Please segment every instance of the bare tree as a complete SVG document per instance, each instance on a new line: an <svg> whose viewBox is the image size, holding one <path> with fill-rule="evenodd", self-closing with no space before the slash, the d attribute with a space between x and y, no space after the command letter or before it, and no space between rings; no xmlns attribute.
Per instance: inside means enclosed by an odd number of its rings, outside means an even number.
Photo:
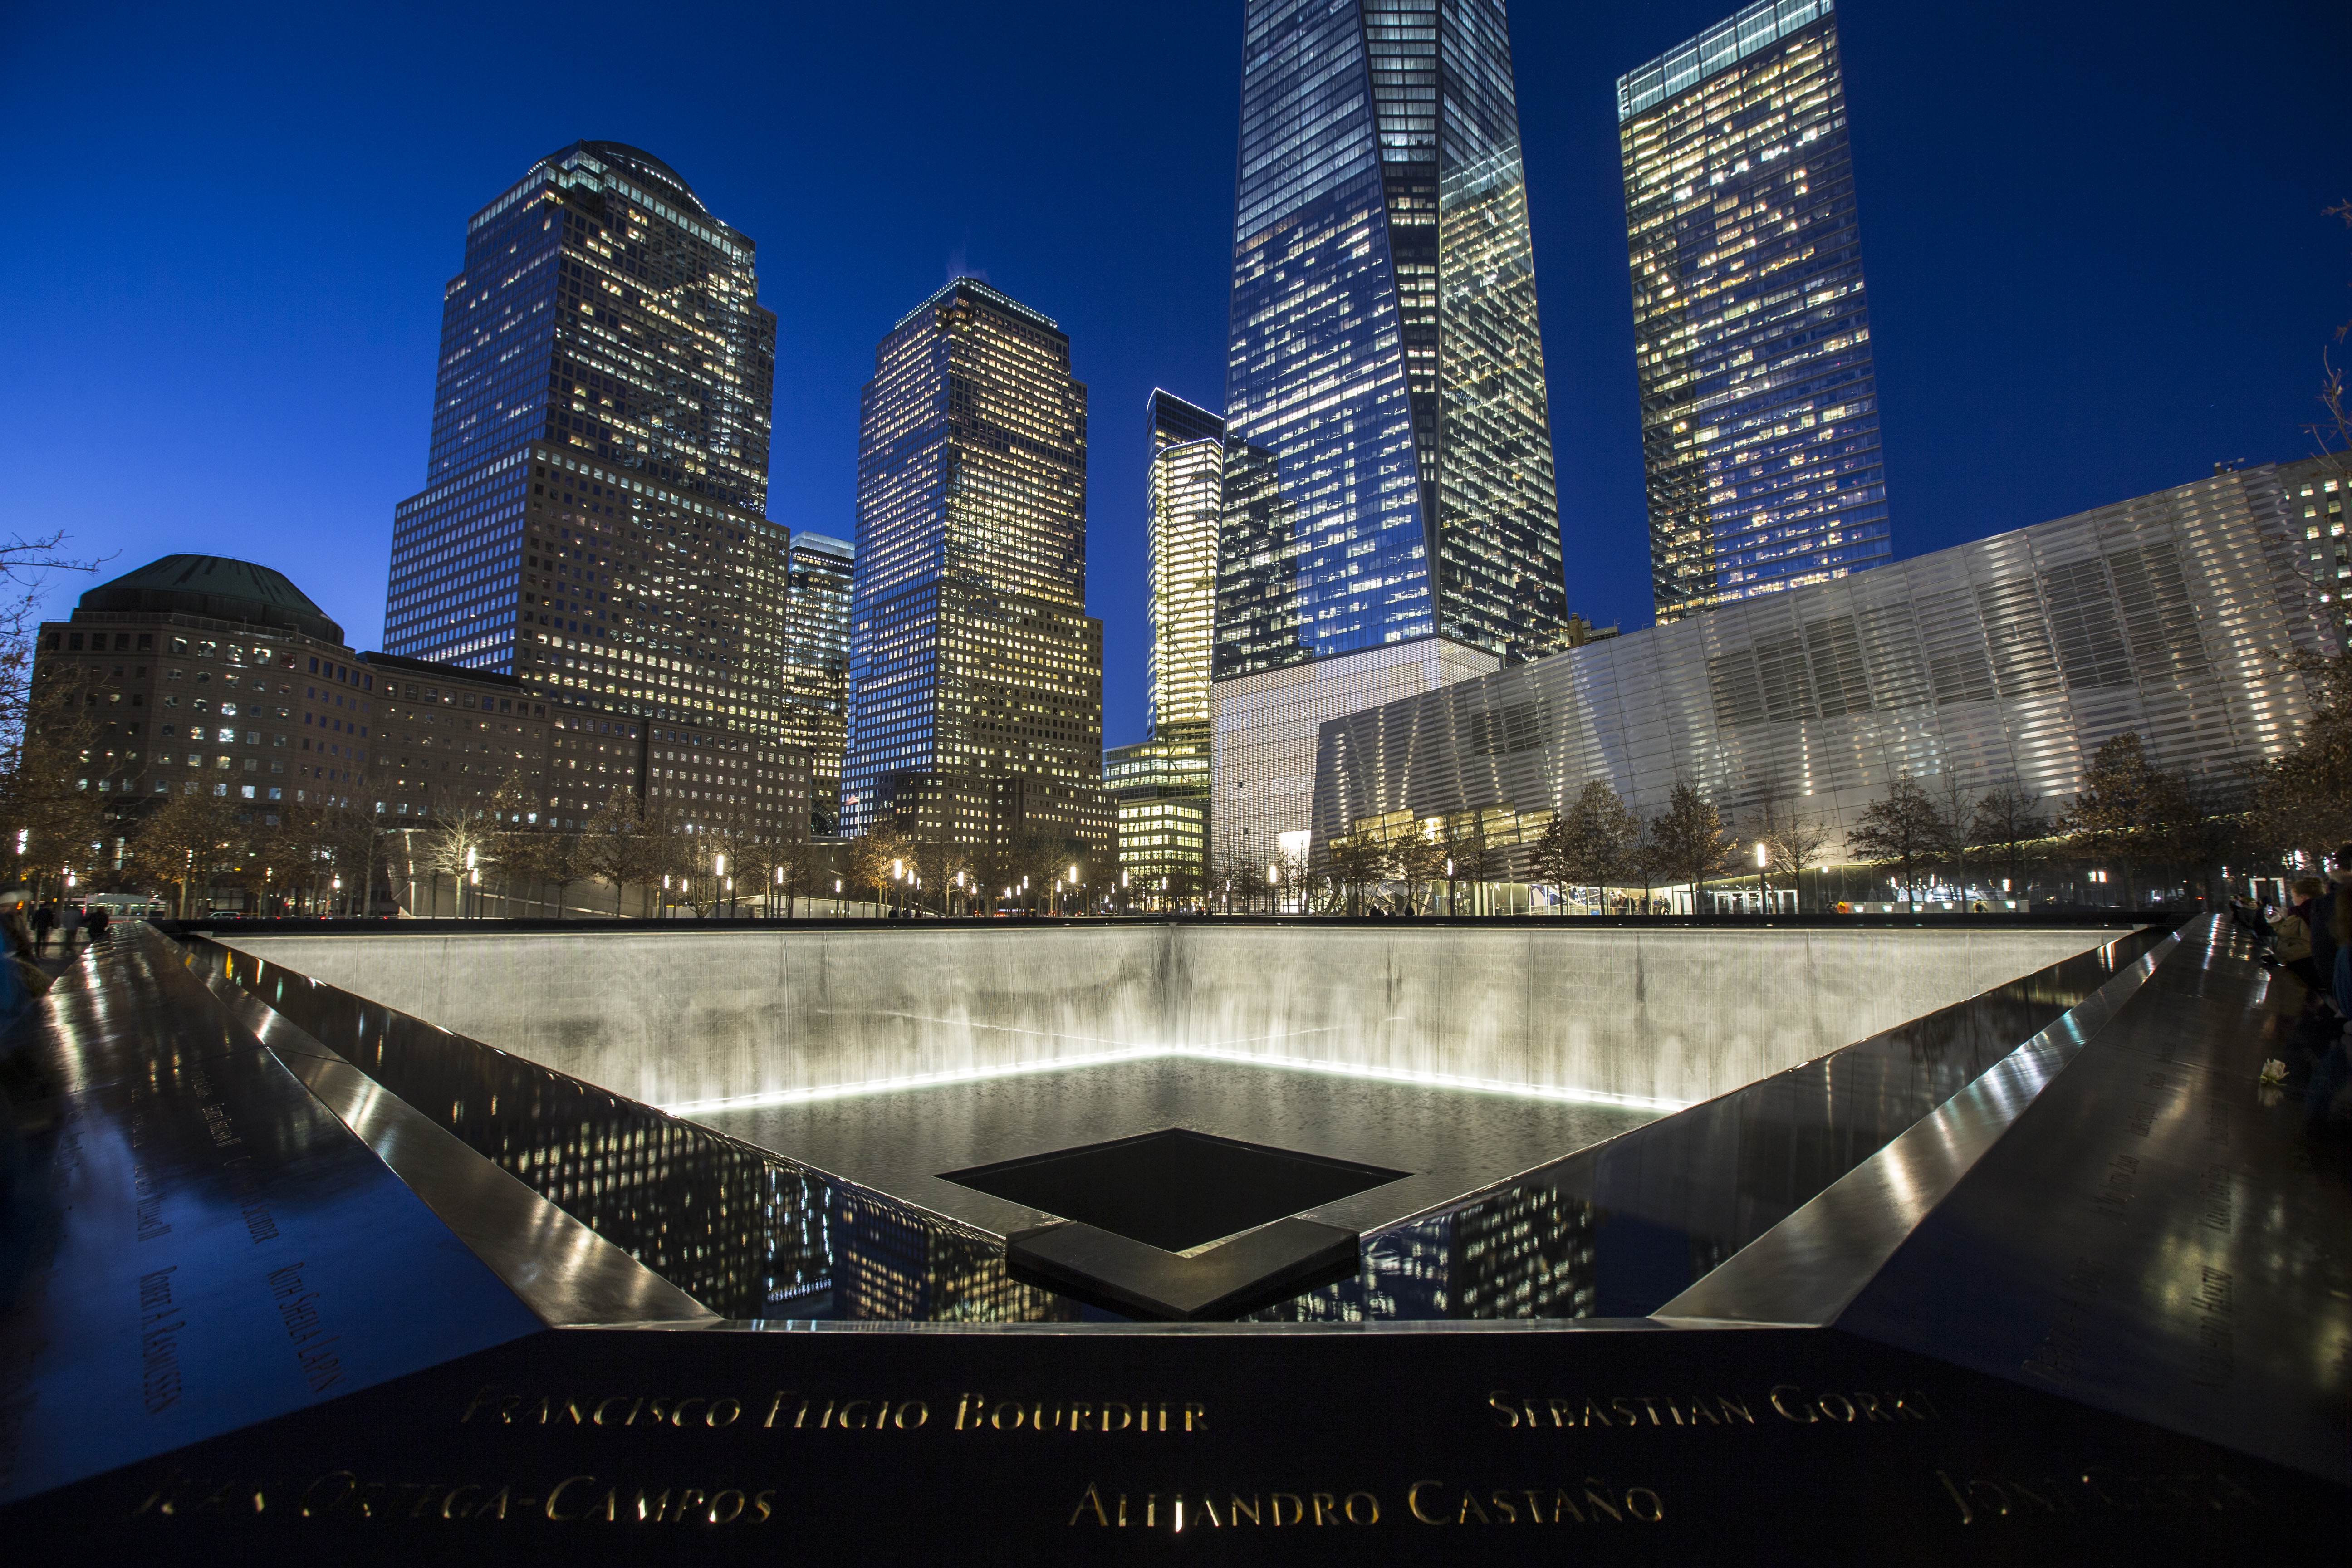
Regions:
<svg viewBox="0 0 2352 1568"><path fill-rule="evenodd" d="M1973 837L1970 831L1975 805L1965 794L1958 771L1948 768L1937 774L1937 781L1931 794L1936 805L1939 841L1937 852L1940 865L1948 872L1953 887L1964 900L1969 883Z"/></svg>
<svg viewBox="0 0 2352 1568"><path fill-rule="evenodd" d="M15 730L5 735L6 750L0 752L0 825L17 857L19 876L29 888L61 887L69 875L79 883L88 879L95 867L96 847L106 828L106 799L91 789L89 760L96 729L89 702L96 692L79 670L68 667L50 671L15 711Z"/></svg>
<svg viewBox="0 0 2352 1568"><path fill-rule="evenodd" d="M904 876L908 863L914 858L914 844L891 828L879 828L855 840L850 847L851 879L858 886L873 889L877 906L890 902L892 889Z"/></svg>
<svg viewBox="0 0 2352 1568"><path fill-rule="evenodd" d="M615 919L623 917L625 886L633 882L647 888L663 874L672 859L671 820L667 814L648 809L646 803L627 793L617 791L590 820L583 836L583 855L590 875L613 886Z"/></svg>
<svg viewBox="0 0 2352 1568"><path fill-rule="evenodd" d="M177 888L177 915L190 919L194 899L198 888L210 889L214 873L227 862L238 847L238 828L231 802L193 786L190 791L174 794L142 820L131 846L132 862L145 873Z"/></svg>
<svg viewBox="0 0 2352 1568"><path fill-rule="evenodd" d="M1916 910L1917 889L1939 851L1943 837L1943 820L1937 804L1906 769L1895 773L1885 796L1866 809L1848 836L1848 851L1861 861L1896 871L1902 887Z"/></svg>
<svg viewBox="0 0 2352 1568"><path fill-rule="evenodd" d="M1538 846L1537 861L1540 873L1550 879L1564 898L1570 886L1591 886L1599 890L1602 909L1606 909L1609 885L1633 874L1633 852L1643 837L1643 823L1605 779L1590 779L1567 810L1554 817Z"/></svg>
<svg viewBox="0 0 2352 1568"><path fill-rule="evenodd" d="M1692 889L1694 912L1697 912L1704 882L1730 869L1736 862L1737 847L1724 828L1717 809L1686 783L1677 783L1671 792L1666 811L1652 820L1651 834L1661 872L1675 880L1688 883Z"/></svg>
<svg viewBox="0 0 2352 1568"><path fill-rule="evenodd" d="M13 773L29 706L40 608L46 579L54 572L92 574L103 561L75 559L63 552L68 535L60 531L29 537L15 531L0 546L0 773Z"/></svg>
<svg viewBox="0 0 2352 1568"><path fill-rule="evenodd" d="M1969 834L1975 845L2003 867L2008 886L2014 897L2022 898L2026 892L2025 868L2040 858L2040 845L2049 832L2048 821L2041 813L2042 799L2013 778L1998 782L1976 803Z"/></svg>
<svg viewBox="0 0 2352 1568"><path fill-rule="evenodd" d="M1277 850L1268 862L1269 896L1278 906L1283 899L1296 899L1303 912L1307 907L1309 878L1307 856L1300 852Z"/></svg>
<svg viewBox="0 0 2352 1568"><path fill-rule="evenodd" d="M1767 789L1756 823L1756 837L1766 847L1769 870L1784 867L1789 887L1801 889L1800 875L1804 865L1817 859L1831 838L1830 831L1819 819L1802 813L1793 802L1781 799L1774 790Z"/></svg>
<svg viewBox="0 0 2352 1568"><path fill-rule="evenodd" d="M2122 869L2126 907L2137 905L2136 874L2144 861L2153 858L2162 841L2162 822L2172 814L2171 784L2147 758L2140 736L2128 731L2112 738L2098 749L2084 776L2084 786L2059 822L2071 851L2081 858L2110 861Z"/></svg>
<svg viewBox="0 0 2352 1568"><path fill-rule="evenodd" d="M480 871L493 865L499 832L487 809L455 801L446 803L432 820L420 860L431 875L449 877L457 890L457 908L463 912L467 888L478 887ZM478 895L475 913L479 913Z"/></svg>
<svg viewBox="0 0 2352 1568"><path fill-rule="evenodd" d="M1333 841L1328 852L1335 881L1339 885L1348 914L1361 915L1371 889L1383 879L1389 858L1386 847L1360 832Z"/></svg>
<svg viewBox="0 0 2352 1568"><path fill-rule="evenodd" d="M1445 857L1443 845L1425 832L1415 830L1391 847L1391 868L1404 887L1408 912L1419 913L1422 902L1422 889L1432 886L1444 876Z"/></svg>
<svg viewBox="0 0 2352 1568"><path fill-rule="evenodd" d="M1457 913L1457 885L1461 880L1482 885L1491 873L1497 857L1487 840L1483 823L1475 812L1451 815L1442 820L1435 841L1444 858L1444 870L1447 886L1447 913Z"/></svg>

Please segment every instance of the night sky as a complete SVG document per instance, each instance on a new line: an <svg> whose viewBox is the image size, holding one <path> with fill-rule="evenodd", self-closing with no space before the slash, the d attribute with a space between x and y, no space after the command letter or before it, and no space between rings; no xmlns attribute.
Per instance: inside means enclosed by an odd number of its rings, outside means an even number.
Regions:
<svg viewBox="0 0 2352 1568"><path fill-rule="evenodd" d="M465 221L541 155L583 137L635 143L675 166L716 214L757 241L762 300L780 317L771 516L790 527L852 535L857 394L888 325L952 274L968 269L1062 323L1092 399L1090 605L1106 622L1108 740L1140 739L1145 720L1141 415L1151 385L1220 406L1242 10L1236 0L1181 5L320 6L38 5L0 7L0 135L10 149L1 409L10 441L0 521L21 533L62 527L112 575L178 550L240 556L283 569L367 648L379 641L394 504L422 486L443 284L460 264ZM2343 62L2352 58L2352 8L2336 5L1958 6L1853 0L1841 11L1896 553L1907 557L2200 477L2217 461L2305 456L2324 348L2352 309L2352 237L2320 209L2352 194ZM1514 40L1573 609L1633 630L1651 620L1613 79L1731 12L1732 0L1591 5L1528 0L1515 9ZM85 579L59 583L51 613L63 614Z"/></svg>

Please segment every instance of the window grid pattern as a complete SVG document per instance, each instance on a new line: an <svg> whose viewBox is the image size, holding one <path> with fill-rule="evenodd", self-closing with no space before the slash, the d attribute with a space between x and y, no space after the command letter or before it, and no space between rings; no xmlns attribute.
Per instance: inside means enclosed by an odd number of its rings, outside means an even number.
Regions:
<svg viewBox="0 0 2352 1568"><path fill-rule="evenodd" d="M1149 662L1150 734L1156 740L1206 740L1210 721L1210 673L1214 632L1216 549L1223 489L1224 447L1223 418L1157 389L1148 403L1149 468L1147 489L1149 609L1151 629Z"/></svg>
<svg viewBox="0 0 2352 1568"><path fill-rule="evenodd" d="M1875 384L1837 32L1825 5L1809 23L1780 32L1781 14L1768 5L1750 9L1772 26L1761 32L1727 24L1729 55L1701 53L1709 68L1623 120L1621 130L1656 614L1663 623L1746 598L1831 579L1892 560Z"/></svg>
<svg viewBox="0 0 2352 1568"><path fill-rule="evenodd" d="M2327 649L2334 627L2305 574L2294 490L2275 467L2248 469L1583 647L1324 725L1315 762L1315 832L1318 845L1392 812L1425 818L1486 807L1564 810L1589 779L1604 778L1640 813L1655 815L1677 783L1688 783L1731 817L1753 809L1768 790L1842 837L1903 769L1929 782L1948 776L1971 796L2011 778L2057 809L2075 794L2096 747L2121 732L2137 732L2158 764L2220 775L2246 760L2279 755L2294 743L2305 710L2299 679L2278 664L2277 649Z"/></svg>
<svg viewBox="0 0 2352 1568"><path fill-rule="evenodd" d="M857 535L851 612L847 735L842 783L842 829L855 835L888 824L924 839L996 848L1034 834L1110 846L1110 806L1101 793L1101 625L1085 615L1086 388L1069 375L1068 340L1046 319L971 279L953 281L904 319L877 348L876 374L862 395Z"/></svg>
<svg viewBox="0 0 2352 1568"><path fill-rule="evenodd" d="M1566 621L1558 513L1505 10L1496 0L1364 0L1361 5L1253 0L1246 25L1225 411L1231 426L1219 563L1214 677L1221 680L1441 633L1510 658L1531 657L1564 644Z"/></svg>

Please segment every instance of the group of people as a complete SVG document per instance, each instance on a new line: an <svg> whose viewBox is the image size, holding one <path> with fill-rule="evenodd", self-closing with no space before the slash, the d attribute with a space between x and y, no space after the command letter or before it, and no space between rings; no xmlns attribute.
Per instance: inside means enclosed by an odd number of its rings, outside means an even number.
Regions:
<svg viewBox="0 0 2352 1568"><path fill-rule="evenodd" d="M2328 858L2328 878L2305 877L2291 884L2288 905L2281 910L2258 912L2233 900L2233 918L2268 942L2264 961L2273 973L2264 1003L2274 1017L2270 1027L2281 1043L2275 1076L2283 1089L2302 1093L2306 1117L2315 1127L2328 1121L2337 1094L2352 1080L2352 844L2346 844Z"/></svg>
<svg viewBox="0 0 2352 1568"><path fill-rule="evenodd" d="M62 952L72 953L77 932L83 934L89 944L104 941L110 916L105 905L93 903L86 910L70 904L61 906L53 900L32 908L29 918L29 932L36 958L44 952L52 930L59 934Z"/></svg>

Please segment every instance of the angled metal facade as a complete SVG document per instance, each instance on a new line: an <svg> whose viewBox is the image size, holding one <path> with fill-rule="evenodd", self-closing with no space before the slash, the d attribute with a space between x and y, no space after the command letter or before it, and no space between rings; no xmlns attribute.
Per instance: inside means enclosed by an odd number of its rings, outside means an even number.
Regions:
<svg viewBox="0 0 2352 1568"><path fill-rule="evenodd" d="M2276 652L2336 646L2304 562L2304 524L2274 465L2230 473L1835 581L1721 607L1712 614L1605 641L1323 724L1316 764L1314 824L1318 847L1366 819L1404 810L1424 817L1497 806L1526 814L1562 809L1591 778L1606 779L1635 808L1654 816L1677 782L1691 784L1729 816L1774 794L1841 836L1902 769L1920 776L1952 774L1970 792L2012 778L2055 805L2072 797L2096 747L2126 731L2138 733L2159 765L2212 772L2289 747L2304 713L2299 680L2279 667Z"/></svg>

